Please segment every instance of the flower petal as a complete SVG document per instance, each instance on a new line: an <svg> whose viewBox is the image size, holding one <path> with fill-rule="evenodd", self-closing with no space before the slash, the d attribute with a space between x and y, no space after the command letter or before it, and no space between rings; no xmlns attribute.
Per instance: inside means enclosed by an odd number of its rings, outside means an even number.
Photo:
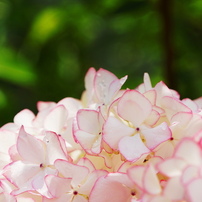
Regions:
<svg viewBox="0 0 202 202"><path fill-rule="evenodd" d="M103 137L104 141L113 149L117 151L119 142L123 137L132 135L135 131L135 129L130 127L129 127L119 120L117 118L113 117L109 117L105 123L103 127Z"/></svg>
<svg viewBox="0 0 202 202"><path fill-rule="evenodd" d="M106 202L110 201L119 202L128 201L128 200L130 196L130 190L125 186L121 183L112 179L109 179L103 176L102 178L101 176L95 184L89 198L89 202Z"/></svg>
<svg viewBox="0 0 202 202"><path fill-rule="evenodd" d="M44 138L44 140L46 143L47 162L49 165L53 165L55 160L58 159L62 159L67 160L67 156L62 148L59 140L56 134L56 133L49 131L47 132L46 133L46 134Z"/></svg>
<svg viewBox="0 0 202 202"><path fill-rule="evenodd" d="M49 191L53 197L59 197L67 192L71 190L71 178L63 178L53 175L47 175L45 178L45 182L47 186Z"/></svg>
<svg viewBox="0 0 202 202"><path fill-rule="evenodd" d="M150 194L155 195L160 194L162 190L158 179L154 169L153 166L148 166L145 171L144 175L143 176L143 183L145 191Z"/></svg>
<svg viewBox="0 0 202 202"><path fill-rule="evenodd" d="M55 166L62 175L66 178L72 178L71 185L74 187L78 186L87 176L89 173L89 169L83 166L76 165L63 160L56 160L55 162Z"/></svg>
<svg viewBox="0 0 202 202"><path fill-rule="evenodd" d="M201 150L198 144L193 141L192 139L188 138L184 138L177 146L175 152L174 151L174 156L177 157L184 159L184 160L192 165L200 165L202 156L201 155Z"/></svg>
<svg viewBox="0 0 202 202"><path fill-rule="evenodd" d="M152 106L148 99L142 94L135 90L127 90L120 99L118 103L118 114L124 119L131 122L136 127L143 123L152 111Z"/></svg>
<svg viewBox="0 0 202 202"><path fill-rule="evenodd" d="M99 116L99 112L94 110L90 110L82 109L78 111L77 116L77 120L78 128L83 131L88 132L86 133L96 134L100 132L100 127Z"/></svg>
<svg viewBox="0 0 202 202"><path fill-rule="evenodd" d="M30 162L37 163L35 164L40 164L44 162L45 158L45 151L43 147L42 142L34 137L25 132L24 127L22 126L19 132L19 135L17 141L17 149L20 155L23 159L24 160Z"/></svg>
<svg viewBox="0 0 202 202"><path fill-rule="evenodd" d="M145 143L148 148L152 150L158 146L160 144L171 138L172 134L170 129L167 124L167 123L163 122L165 123L163 123L159 125L154 128L153 128L142 130L142 133L146 141Z"/></svg>
<svg viewBox="0 0 202 202"><path fill-rule="evenodd" d="M187 190L190 200L190 202L201 202L202 197L202 193L201 189L202 185L202 178L199 178L194 180L187 186Z"/></svg>
<svg viewBox="0 0 202 202"><path fill-rule="evenodd" d="M136 135L128 137L125 137L120 140L118 145L121 153L128 161L135 161L139 159L143 154L147 154L151 152L150 151L145 145L142 141L139 134L136 134Z"/></svg>
<svg viewBox="0 0 202 202"><path fill-rule="evenodd" d="M66 121L67 121L67 119L68 113L66 109L63 105L60 105L56 107L52 110L50 112L46 117L44 121L44 127L47 131L48 130L58 133L59 135L64 126Z"/></svg>

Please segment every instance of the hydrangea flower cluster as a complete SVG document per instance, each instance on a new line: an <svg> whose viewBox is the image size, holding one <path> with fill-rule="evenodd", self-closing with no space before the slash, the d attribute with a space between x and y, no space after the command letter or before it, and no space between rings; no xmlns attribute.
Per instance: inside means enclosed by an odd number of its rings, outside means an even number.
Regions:
<svg viewBox="0 0 202 202"><path fill-rule="evenodd" d="M24 109L15 116L13 123L8 123L0 128L0 201L11 202L88 202L114 202L201 202L202 196L201 188L202 182L202 97L195 100L187 99L181 100L177 92L168 88L162 81L152 87L148 73L144 73L144 82L135 89L129 89L121 90L122 85L126 82L127 76L120 79L107 70L90 68L85 77L85 90L80 100L69 97L63 99L57 103L41 101L37 103L38 112L36 115L28 109Z"/></svg>

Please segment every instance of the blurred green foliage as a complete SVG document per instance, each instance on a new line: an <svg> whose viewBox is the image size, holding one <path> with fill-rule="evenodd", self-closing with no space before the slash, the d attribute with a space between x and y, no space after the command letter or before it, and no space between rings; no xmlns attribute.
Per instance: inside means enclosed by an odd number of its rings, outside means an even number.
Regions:
<svg viewBox="0 0 202 202"><path fill-rule="evenodd" d="M133 88L142 82L143 72L149 72L154 84L159 81L163 80L180 92L182 98L187 97L196 98L202 95L202 67L202 0L170 0L170 12L167 16L172 24L168 24L163 20L164 12L159 5L165 0L103 0L99 1L85 0L0 0L0 125L12 121L15 114L24 108L28 108L36 112L36 104L39 100L56 102L65 97L74 97L79 98L84 88L84 76L89 67L93 66L97 69L101 67L110 70L119 77L130 75L125 87ZM163 40L166 26L172 30L169 43L173 50L170 67L174 69L170 73L165 71L166 66L167 48ZM175 81L168 82L173 77Z"/></svg>

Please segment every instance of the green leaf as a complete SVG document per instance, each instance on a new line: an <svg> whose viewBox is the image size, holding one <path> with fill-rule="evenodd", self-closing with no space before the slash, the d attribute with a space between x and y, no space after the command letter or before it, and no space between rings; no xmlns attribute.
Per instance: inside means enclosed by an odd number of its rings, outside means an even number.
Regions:
<svg viewBox="0 0 202 202"><path fill-rule="evenodd" d="M27 85L29 86L34 84L36 79L36 75L34 73L32 68L28 62L22 57L18 55L13 51L7 48L1 48L0 51L0 78L22 86Z"/></svg>

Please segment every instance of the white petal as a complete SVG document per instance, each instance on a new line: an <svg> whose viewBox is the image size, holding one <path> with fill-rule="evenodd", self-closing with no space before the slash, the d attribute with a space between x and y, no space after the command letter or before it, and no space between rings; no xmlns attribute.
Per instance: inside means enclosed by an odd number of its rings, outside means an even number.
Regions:
<svg viewBox="0 0 202 202"><path fill-rule="evenodd" d="M44 121L44 126L46 130L48 130L58 133L59 135L61 131L65 125L65 123L67 120L67 118L68 114L66 108L62 105L60 105L56 107L51 111L50 112L46 117Z"/></svg>
<svg viewBox="0 0 202 202"><path fill-rule="evenodd" d="M57 136L54 132L48 131L50 132L46 132L46 134L44 138L44 140L46 143L46 154L47 162L49 165L53 165L55 160L58 159L62 159L67 160L67 156L63 150L61 146L60 142Z"/></svg>
<svg viewBox="0 0 202 202"><path fill-rule="evenodd" d="M184 159L187 162L193 165L200 165L201 159L202 158L201 154L201 150L198 144L193 141L193 140L188 138L184 138L177 146L175 152L174 151L174 156L177 157Z"/></svg>
<svg viewBox="0 0 202 202"><path fill-rule="evenodd" d="M172 135L170 129L166 123L165 122L159 125L154 128L147 129L143 130L141 130L143 135L146 140L146 142L145 143L148 148L152 150L153 149L157 147L160 144L170 139Z"/></svg>
<svg viewBox="0 0 202 202"><path fill-rule="evenodd" d="M100 132L99 114L99 112L94 110L93 110L82 109L78 111L77 116L77 120L78 128L81 130L91 134L96 134Z"/></svg>
<svg viewBox="0 0 202 202"><path fill-rule="evenodd" d="M34 120L35 116L33 112L28 109L25 109L19 112L19 113L15 115L14 119L14 123L15 123L21 126L21 125L28 126L32 126L32 121Z"/></svg>
<svg viewBox="0 0 202 202"><path fill-rule="evenodd" d="M127 173L129 177L140 189L144 190L144 187L143 180L146 168L145 166L134 166L130 168L127 171Z"/></svg>
<svg viewBox="0 0 202 202"><path fill-rule="evenodd" d="M122 155L129 161L135 161L137 160L144 154L150 153L150 151L145 145L142 141L139 134L136 134L136 135L128 137L126 137L122 138L119 142L119 149Z"/></svg>
<svg viewBox="0 0 202 202"><path fill-rule="evenodd" d="M179 100L175 98L166 96L162 98L162 106L163 108L166 112L166 114L169 119L170 120L172 116L179 112L191 112L190 108L189 108L185 105Z"/></svg>
<svg viewBox="0 0 202 202"><path fill-rule="evenodd" d="M154 168L152 166L148 166L145 171L145 172L143 176L143 180L144 188L147 193L156 195L161 193L161 187L158 179L155 172Z"/></svg>
<svg viewBox="0 0 202 202"><path fill-rule="evenodd" d="M118 103L118 114L124 119L131 122L133 125L137 127L145 121L151 112L152 110L152 106L148 99L143 95L137 91L135 90L127 90L120 99Z"/></svg>
<svg viewBox="0 0 202 202"><path fill-rule="evenodd" d="M202 197L202 193L201 189L202 185L202 178L199 178L194 180L187 186L187 190L190 200L190 202L201 202Z"/></svg>
<svg viewBox="0 0 202 202"><path fill-rule="evenodd" d="M169 177L181 176L179 175L181 175L183 170L186 166L187 165L185 161L183 159L179 158L169 158L163 161L159 164L157 165L159 170L165 175Z"/></svg>
<svg viewBox="0 0 202 202"><path fill-rule="evenodd" d="M44 150L42 142L39 142L41 141L35 138L35 137L30 135L25 132L24 127L21 127L17 141L17 149L21 157L26 161L35 163L40 165L40 164L44 162L45 158L45 150Z"/></svg>
<svg viewBox="0 0 202 202"><path fill-rule="evenodd" d="M117 118L113 117L109 117L105 123L103 127L103 138L106 143L113 149L118 149L118 145L121 138L123 137L132 135L135 131L135 129L129 127L119 120Z"/></svg>
<svg viewBox="0 0 202 202"><path fill-rule="evenodd" d="M173 201L183 201L185 192L184 187L183 187L179 177L172 177L174 178L170 178L167 183L165 188L164 189L163 194L164 192L164 195L171 199Z"/></svg>

